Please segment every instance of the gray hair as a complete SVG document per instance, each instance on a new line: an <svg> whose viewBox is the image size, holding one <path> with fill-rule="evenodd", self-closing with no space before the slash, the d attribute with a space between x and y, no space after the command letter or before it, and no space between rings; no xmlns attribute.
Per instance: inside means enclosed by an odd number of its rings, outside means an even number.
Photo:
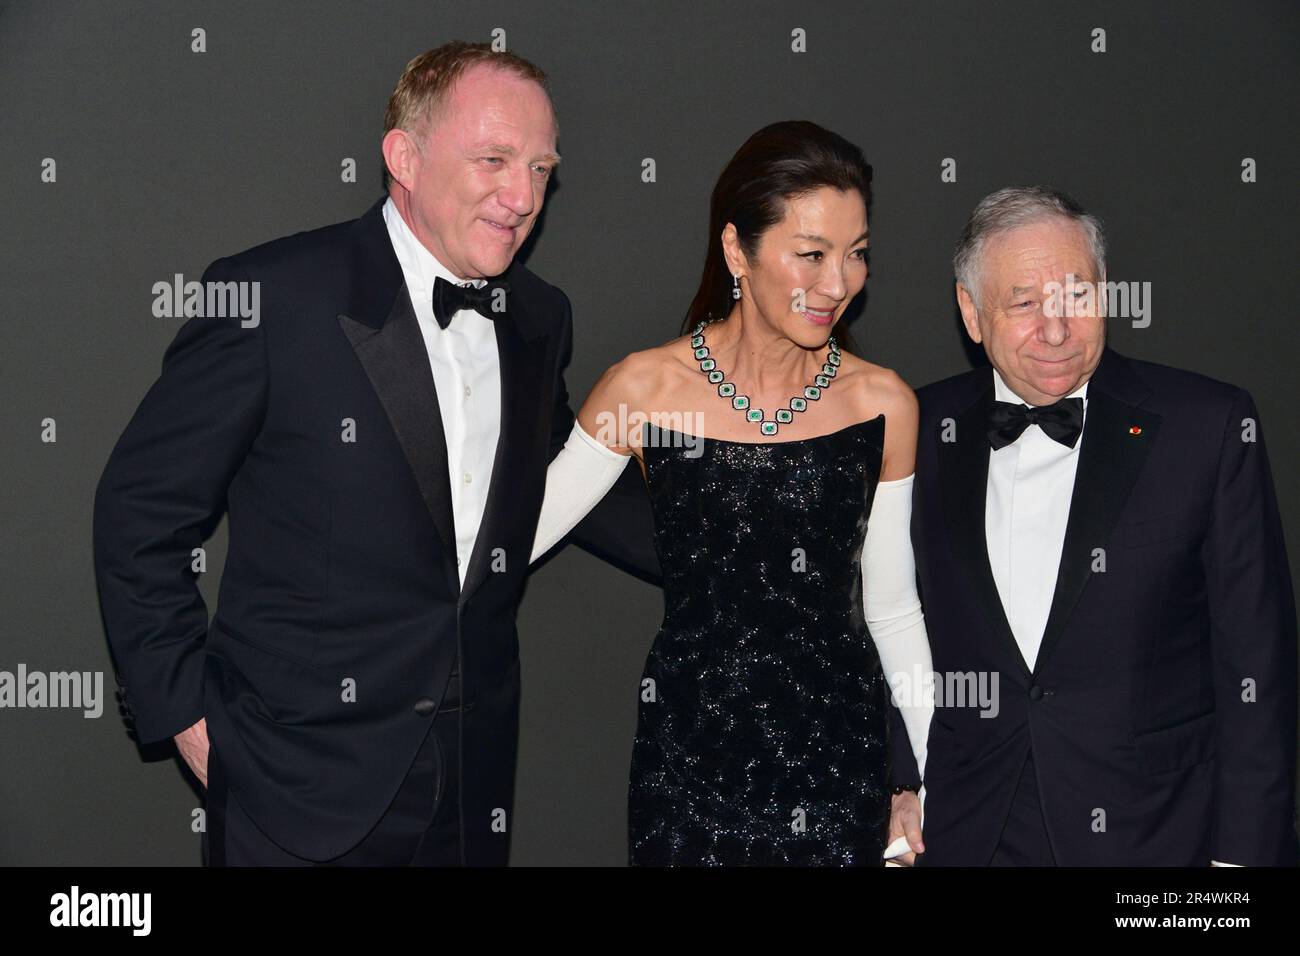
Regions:
<svg viewBox="0 0 1300 956"><path fill-rule="evenodd" d="M1100 221L1069 196L1053 188L1044 186L1005 187L988 195L976 206L965 226L954 251L953 264L955 278L978 304L983 248L991 236L1025 225L1053 217L1062 217L1078 223L1083 229L1095 264L1099 282L1105 268L1105 236Z"/></svg>

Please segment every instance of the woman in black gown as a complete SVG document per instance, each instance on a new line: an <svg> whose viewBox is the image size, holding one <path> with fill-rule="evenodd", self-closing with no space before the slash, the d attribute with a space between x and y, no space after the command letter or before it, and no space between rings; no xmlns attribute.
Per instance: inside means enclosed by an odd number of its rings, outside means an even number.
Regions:
<svg viewBox="0 0 1300 956"><path fill-rule="evenodd" d="M889 803L885 788L887 689L878 657L855 609L856 563L883 449L884 419L880 417L820 437L772 444L707 442L703 456L691 457L690 449L643 445L656 521L656 544L664 574L666 614L647 661L632 762L629 796L630 856L633 863L724 862L877 863L884 846ZM793 569L795 548L803 548L810 573Z"/></svg>
<svg viewBox="0 0 1300 956"><path fill-rule="evenodd" d="M585 402L566 447L551 466L534 555L543 553L599 500L632 454L641 461L655 516L655 544L664 574L665 614L644 670L629 784L629 858L634 865L792 864L880 865L891 803L886 787L888 688L881 648L888 648L890 671L929 671L929 650L914 588L906 529L916 437L916 398L896 374L853 355L840 317L865 283L870 168L857 147L813 123L787 122L760 129L731 160L713 192L708 255L701 284L678 340L629 356L606 372ZM922 701L900 701L921 764L929 706Z"/></svg>

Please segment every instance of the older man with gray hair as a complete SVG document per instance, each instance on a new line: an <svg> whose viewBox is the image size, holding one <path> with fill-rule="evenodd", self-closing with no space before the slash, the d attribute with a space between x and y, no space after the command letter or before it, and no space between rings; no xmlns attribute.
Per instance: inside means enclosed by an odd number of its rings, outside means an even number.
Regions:
<svg viewBox="0 0 1300 956"><path fill-rule="evenodd" d="M912 534L938 689L949 675L975 676L999 691L996 708L937 696L925 765L924 805L913 791L922 784L905 733L896 733L893 829L900 862L928 865L1296 865L1296 612L1282 530L1258 413L1247 391L1191 372L1125 357L1106 346L1105 242L1098 220L1056 189L1002 188L978 203L953 257L957 298L966 331L992 363L919 389L920 423Z"/></svg>

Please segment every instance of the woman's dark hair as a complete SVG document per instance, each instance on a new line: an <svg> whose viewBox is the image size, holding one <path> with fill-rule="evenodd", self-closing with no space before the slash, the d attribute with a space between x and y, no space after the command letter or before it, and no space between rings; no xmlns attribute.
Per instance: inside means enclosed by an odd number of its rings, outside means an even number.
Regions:
<svg viewBox="0 0 1300 956"><path fill-rule="evenodd" d="M721 235L728 221L735 226L743 252L753 260L762 234L785 217L786 202L826 186L842 191L857 190L869 208L872 171L860 148L835 133L809 121L781 121L758 130L741 146L722 172L712 192L707 252L700 284L683 321L681 335L691 332L700 322L709 323L727 318L734 306L732 277L723 254ZM842 317L832 331L842 349L856 352Z"/></svg>

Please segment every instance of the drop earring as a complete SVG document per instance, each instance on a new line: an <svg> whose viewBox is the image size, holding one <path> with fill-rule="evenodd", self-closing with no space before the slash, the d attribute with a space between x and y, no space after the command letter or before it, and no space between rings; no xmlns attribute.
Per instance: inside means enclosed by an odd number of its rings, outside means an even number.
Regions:
<svg viewBox="0 0 1300 956"><path fill-rule="evenodd" d="M733 300L737 300L741 298L741 291L739 287L737 274L733 274L733 293L732 291Z"/></svg>

